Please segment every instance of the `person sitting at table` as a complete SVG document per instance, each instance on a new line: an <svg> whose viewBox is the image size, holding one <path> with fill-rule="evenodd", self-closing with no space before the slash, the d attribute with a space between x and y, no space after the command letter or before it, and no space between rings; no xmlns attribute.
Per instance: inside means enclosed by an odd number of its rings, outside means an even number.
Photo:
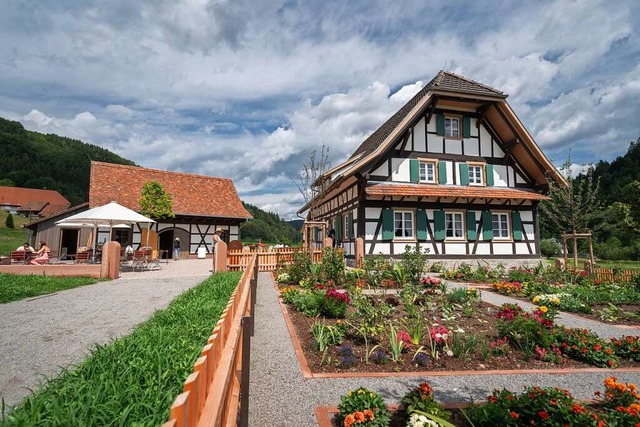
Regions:
<svg viewBox="0 0 640 427"><path fill-rule="evenodd" d="M34 248L29 245L29 243L23 243L25 244L20 246L15 250L18 251L31 252L31 253L35 252Z"/></svg>
<svg viewBox="0 0 640 427"><path fill-rule="evenodd" d="M46 244L46 242L42 241L40 243L40 248L35 254L37 257L29 261L29 265L40 265L48 263L49 259L50 248Z"/></svg>

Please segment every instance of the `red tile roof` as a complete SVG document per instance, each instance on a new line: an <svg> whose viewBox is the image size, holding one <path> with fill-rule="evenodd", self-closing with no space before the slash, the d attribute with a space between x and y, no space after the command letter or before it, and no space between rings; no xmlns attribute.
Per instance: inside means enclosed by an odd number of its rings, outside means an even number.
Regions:
<svg viewBox="0 0 640 427"><path fill-rule="evenodd" d="M89 201L90 208L103 205L111 201L115 201L137 212L140 208L139 202L144 184L150 181L156 181L162 185L165 191L173 197L173 214L182 215L247 219L252 218L251 214L243 207L233 183L230 179L130 166L91 161Z"/></svg>
<svg viewBox="0 0 640 427"><path fill-rule="evenodd" d="M54 190L36 189L28 188L10 187L0 186L0 205L7 204L15 206L20 206L20 210L30 210L43 216L47 216L61 211L66 209L70 206L70 202L58 192Z"/></svg>
<svg viewBox="0 0 640 427"><path fill-rule="evenodd" d="M549 200L550 198L544 195L530 191L510 188L490 187L468 187L420 184L377 184L366 188L366 194L373 196L395 196L450 197L485 198L517 200Z"/></svg>

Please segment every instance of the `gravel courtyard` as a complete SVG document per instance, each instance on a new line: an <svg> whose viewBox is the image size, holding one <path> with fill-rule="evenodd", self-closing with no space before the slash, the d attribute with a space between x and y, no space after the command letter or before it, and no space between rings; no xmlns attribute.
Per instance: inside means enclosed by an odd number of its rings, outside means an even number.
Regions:
<svg viewBox="0 0 640 427"><path fill-rule="evenodd" d="M8 406L17 404L24 397L37 388L43 377L55 375L60 367L80 362L95 343L105 343L128 332L134 327L149 318L155 310L165 308L177 295L199 283L211 274L211 259L201 260L193 259L161 264L162 270L138 272L124 272L120 279L104 282L20 301L0 305L0 395Z"/></svg>

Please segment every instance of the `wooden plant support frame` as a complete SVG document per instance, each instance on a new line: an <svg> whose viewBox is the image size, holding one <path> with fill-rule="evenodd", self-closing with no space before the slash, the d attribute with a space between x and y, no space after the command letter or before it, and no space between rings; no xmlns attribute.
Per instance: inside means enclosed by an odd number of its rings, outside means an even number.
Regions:
<svg viewBox="0 0 640 427"><path fill-rule="evenodd" d="M170 409L170 419L162 427L237 426L244 427L248 425L248 403L250 340L254 330L254 308L257 288L258 262L257 254L253 253L241 279L215 326L212 333L194 365L193 371L186 379L182 393L177 396Z"/></svg>
<svg viewBox="0 0 640 427"><path fill-rule="evenodd" d="M564 257L564 263L566 267L568 264L568 247L567 240L570 239L573 241L573 258L574 270L578 269L578 258L577 243L578 239L588 239L590 261L592 268L595 264L595 261L593 249L592 234L588 229L586 233L577 233L575 229L570 233L562 232L563 249Z"/></svg>

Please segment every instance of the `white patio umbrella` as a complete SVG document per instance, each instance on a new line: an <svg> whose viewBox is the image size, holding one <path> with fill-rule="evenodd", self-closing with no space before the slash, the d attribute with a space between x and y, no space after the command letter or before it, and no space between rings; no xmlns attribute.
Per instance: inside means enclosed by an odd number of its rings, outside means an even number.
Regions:
<svg viewBox="0 0 640 427"><path fill-rule="evenodd" d="M112 228L117 226L128 225L139 223L147 223L149 228L155 221L113 201L108 204L84 211L56 222L55 225L63 227L70 224L89 226L93 227L106 226L110 227L110 236ZM94 254L95 252L95 239L94 241Z"/></svg>

